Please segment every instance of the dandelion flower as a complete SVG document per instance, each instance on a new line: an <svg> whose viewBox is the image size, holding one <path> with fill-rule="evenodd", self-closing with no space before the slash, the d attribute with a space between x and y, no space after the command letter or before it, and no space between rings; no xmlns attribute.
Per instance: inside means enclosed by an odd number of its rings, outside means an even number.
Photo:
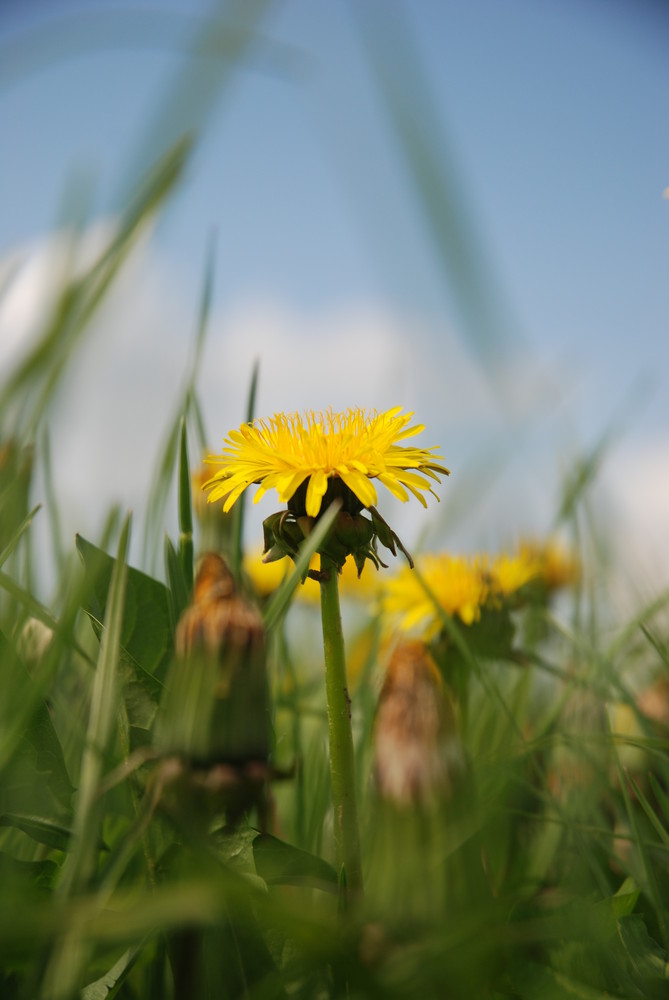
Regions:
<svg viewBox="0 0 669 1000"><path fill-rule="evenodd" d="M297 513L317 518L324 500L339 496L346 512L353 514L377 504L376 479L401 501L407 501L411 493L426 507L425 492L434 494L433 483L449 473L433 448L408 447L400 443L422 431L423 425L408 426L413 415L397 407L381 413L353 407L340 414L333 411L279 414L242 425L226 437L221 455L208 457L207 462L222 466L203 487L209 491L208 502L224 501L224 511L228 512L248 486L258 484L253 502L258 502L269 489L276 489L280 501L292 506Z"/></svg>
<svg viewBox="0 0 669 1000"><path fill-rule="evenodd" d="M395 619L400 630L409 633L419 632L426 640L434 637L441 629L441 618L433 600L429 597L419 578L423 579L442 611L450 616L458 616L466 626L480 619L481 611L488 597L489 585L479 560L444 554L427 554L419 558L418 565L420 577L404 568L386 583L382 600L383 610L388 617Z"/></svg>
<svg viewBox="0 0 669 1000"><path fill-rule="evenodd" d="M497 597L508 598L514 594L531 581L536 579L540 576L541 568L539 561L529 550L525 549L516 554L512 555L505 553L497 554L490 562L488 566L492 596Z"/></svg>

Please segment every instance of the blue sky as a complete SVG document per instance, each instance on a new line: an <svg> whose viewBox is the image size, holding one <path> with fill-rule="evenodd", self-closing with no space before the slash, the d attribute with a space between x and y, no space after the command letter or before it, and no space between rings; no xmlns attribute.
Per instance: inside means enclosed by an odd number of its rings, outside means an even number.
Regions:
<svg viewBox="0 0 669 1000"><path fill-rule="evenodd" d="M305 405L402 403L416 412L458 473L506 447L513 456L505 497L491 495L489 513L499 511L499 533L519 531L518 494L535 504L537 525L549 518L550 498L571 453L591 446L632 395L620 450L611 460L610 487L637 519L669 496L669 285L667 281L669 202L661 196L669 184L669 17L663 4L580 0L495 0L334 3L294 0L268 5L258 41L203 115L189 88L211 85L211 64L189 58L189 43L212 5L191 3L21 2L0 8L0 252L42 245L58 224L68 183L85 171L93 180L92 219L112 220L137 177L164 145L188 124L201 128L187 177L128 279L124 304L133 336L110 335L129 358L106 354L108 391L146 406L147 386L164 377L164 396L178 380L193 327L207 239L217 232L215 299L202 399L216 440L241 418L249 365L261 353L260 410ZM391 87L406 101L410 124L438 157L442 180L462 217L485 295L467 303L452 266L437 253L429 206L421 202L372 68L376 49L387 53ZM74 403L78 382L63 405L62 435L91 398ZM337 341L358 360L349 375L337 358ZM471 535L492 542L495 532L480 525ZM483 357L477 347L487 337L499 346ZM133 345L139 371L127 376Z"/></svg>

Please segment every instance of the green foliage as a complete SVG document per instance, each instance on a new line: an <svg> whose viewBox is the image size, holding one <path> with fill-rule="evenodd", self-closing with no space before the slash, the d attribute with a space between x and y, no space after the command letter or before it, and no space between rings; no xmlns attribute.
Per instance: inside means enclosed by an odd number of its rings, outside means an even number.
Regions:
<svg viewBox="0 0 669 1000"><path fill-rule="evenodd" d="M156 580L136 569L129 568L121 634L121 647L124 655L153 688L163 678L172 656L173 646L173 631L171 625L171 599L167 588ZM106 611L110 584L115 564L113 559L82 537L77 535L77 548L83 559L86 570L86 588L87 598L85 609L96 631L100 634Z"/></svg>

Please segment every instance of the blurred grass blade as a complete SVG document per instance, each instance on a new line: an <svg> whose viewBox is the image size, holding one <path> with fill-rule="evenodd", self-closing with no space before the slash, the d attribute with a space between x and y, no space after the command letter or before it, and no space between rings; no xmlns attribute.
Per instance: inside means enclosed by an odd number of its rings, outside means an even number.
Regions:
<svg viewBox="0 0 669 1000"><path fill-rule="evenodd" d="M433 97L432 90L425 77L408 16L403 16L400 3L373 5L350 2L349 7L359 25L367 60L411 180L417 203L436 251L442 273L455 298L464 322L466 340L493 385L499 383L503 361L522 352L526 357L529 347L519 335L519 327L499 289L483 240L477 235L475 216Z"/></svg>
<svg viewBox="0 0 669 1000"><path fill-rule="evenodd" d="M0 553L0 567L5 563L15 549L24 533L31 524L35 514L42 508L40 503L31 510L18 527L11 538Z"/></svg>
<svg viewBox="0 0 669 1000"><path fill-rule="evenodd" d="M59 503L54 485L53 469L52 465L50 435L46 426L42 436L42 446L41 450L44 473L44 485L46 501L46 510L50 526L50 536L52 541L55 563L57 571L61 572L65 562Z"/></svg>
<svg viewBox="0 0 669 1000"><path fill-rule="evenodd" d="M231 569L238 584L241 579L243 556L243 533L246 493L244 491L237 501L233 509L232 518L231 553ZM259 373L259 360L256 360L253 367L249 390L246 415L245 419L246 423L251 423L255 415L255 405Z"/></svg>
<svg viewBox="0 0 669 1000"><path fill-rule="evenodd" d="M185 418L182 418L181 425L179 457L179 489L178 493L179 505L179 556L183 572L184 579L188 594L192 593L193 583L193 526L190 471L188 458L187 435Z"/></svg>
<svg viewBox="0 0 669 1000"><path fill-rule="evenodd" d="M116 559L111 577L99 657L93 683L88 723L87 744L83 755L74 825L74 840L72 852L64 869L61 891L65 896L83 887L93 874L99 833L98 827L99 815L98 789L101 781L104 763L116 715L118 700L117 678L120 653L127 574L126 562L130 531L130 515L122 527Z"/></svg>
<svg viewBox="0 0 669 1000"><path fill-rule="evenodd" d="M174 631L181 615L188 605L192 588L192 581L189 589L184 573L182 562L168 535L165 535L165 566L169 587L171 619L172 629Z"/></svg>
<svg viewBox="0 0 669 1000"><path fill-rule="evenodd" d="M645 814L663 845L669 848L669 834L660 821L658 817L638 783L630 773L629 780L633 790Z"/></svg>
<svg viewBox="0 0 669 1000"><path fill-rule="evenodd" d="M652 601L647 605L630 620L610 644L604 655L604 661L613 661L614 657L619 654L636 634L653 618L669 606L669 588L666 588Z"/></svg>
<svg viewBox="0 0 669 1000"><path fill-rule="evenodd" d="M160 103L142 134L140 145L131 155L128 170L120 188L120 199L123 204L127 196L127 190L134 187L136 177L144 172L158 151L168 149L185 135L199 136L216 103L244 61L257 36L258 26L273 5L272 0L232 0L224 4L216 4L213 15L198 25L198 31L181 69L161 97Z"/></svg>
<svg viewBox="0 0 669 1000"><path fill-rule="evenodd" d="M215 257L215 244L212 237L207 248L204 277L191 361L166 437L165 443L157 463L148 500L143 539L143 562L153 566L159 538L164 530L164 517L178 453L182 421L187 425L189 417L193 414L201 448L204 447L206 437L200 409L196 399L195 386L199 372L209 319L212 299Z"/></svg>
<svg viewBox="0 0 669 1000"><path fill-rule="evenodd" d="M91 662L90 657L84 648L75 640L68 627L64 627L52 613L28 591L15 582L12 578L3 572L0 572L0 588L7 592L35 618L57 635L85 660Z"/></svg>
<svg viewBox="0 0 669 1000"><path fill-rule="evenodd" d="M666 949L669 945L669 916L663 903L663 891L657 879L646 842L641 831L636 811L633 807L627 783L632 784L627 773L622 767L618 759L617 768L619 783L622 794L627 815L633 835L632 840L639 854L645 879L645 890L654 907L660 930L663 944Z"/></svg>
<svg viewBox="0 0 669 1000"><path fill-rule="evenodd" d="M341 503L337 500L330 504L326 512L319 517L317 525L301 546L292 573L286 577L268 603L264 611L264 618L265 626L268 631L274 627L285 612L297 587L308 570L310 559L327 536L341 507Z"/></svg>
<svg viewBox="0 0 669 1000"><path fill-rule="evenodd" d="M0 418L14 409L14 419L24 425L16 435L22 438L31 435L45 412L73 351L81 339L116 275L126 259L142 225L155 213L174 188L181 176L190 150L190 141L182 138L153 168L141 185L121 218L118 229L103 252L81 277L70 276L64 287L42 335L2 388L0 395Z"/></svg>

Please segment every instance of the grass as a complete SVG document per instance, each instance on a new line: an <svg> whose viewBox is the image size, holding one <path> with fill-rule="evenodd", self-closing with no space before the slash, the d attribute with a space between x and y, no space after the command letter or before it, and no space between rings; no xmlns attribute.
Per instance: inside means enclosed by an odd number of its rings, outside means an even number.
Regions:
<svg viewBox="0 0 669 1000"><path fill-rule="evenodd" d="M612 628L597 582L601 572L581 530L583 574L556 610L550 600L522 602L500 626L477 632L439 610L442 639L432 648L456 707L448 737L462 763L454 781L427 805L415 800L405 808L380 795L371 774L389 763L375 757L376 712L387 656L379 611L361 592L344 589L365 894L352 899L334 862L322 653L306 620L318 612L301 599L300 580L332 517L304 545L294 572L269 599L247 592L264 610L269 715L244 716L242 734L270 723L271 751L261 787L252 785L241 761L230 757L234 780L206 785L215 769L198 736L198 760L170 752L170 734L200 732L220 693L194 669L180 681L178 702L168 699L177 623L191 598L193 553L213 527L193 519L184 421L172 452L172 476L181 481L179 520L167 545L164 581L126 564L131 521L122 524L114 557L82 537L59 559L58 599L46 607L32 593L30 446L12 437L3 448L0 632L3 695L0 737L1 994L12 997L272 997L277 996L662 997L667 989L669 820L667 729L638 709L631 680L661 678L666 668L666 593ZM591 475L584 469L558 502L566 522L584 524ZM240 537L220 514L221 548L232 558Z"/></svg>

